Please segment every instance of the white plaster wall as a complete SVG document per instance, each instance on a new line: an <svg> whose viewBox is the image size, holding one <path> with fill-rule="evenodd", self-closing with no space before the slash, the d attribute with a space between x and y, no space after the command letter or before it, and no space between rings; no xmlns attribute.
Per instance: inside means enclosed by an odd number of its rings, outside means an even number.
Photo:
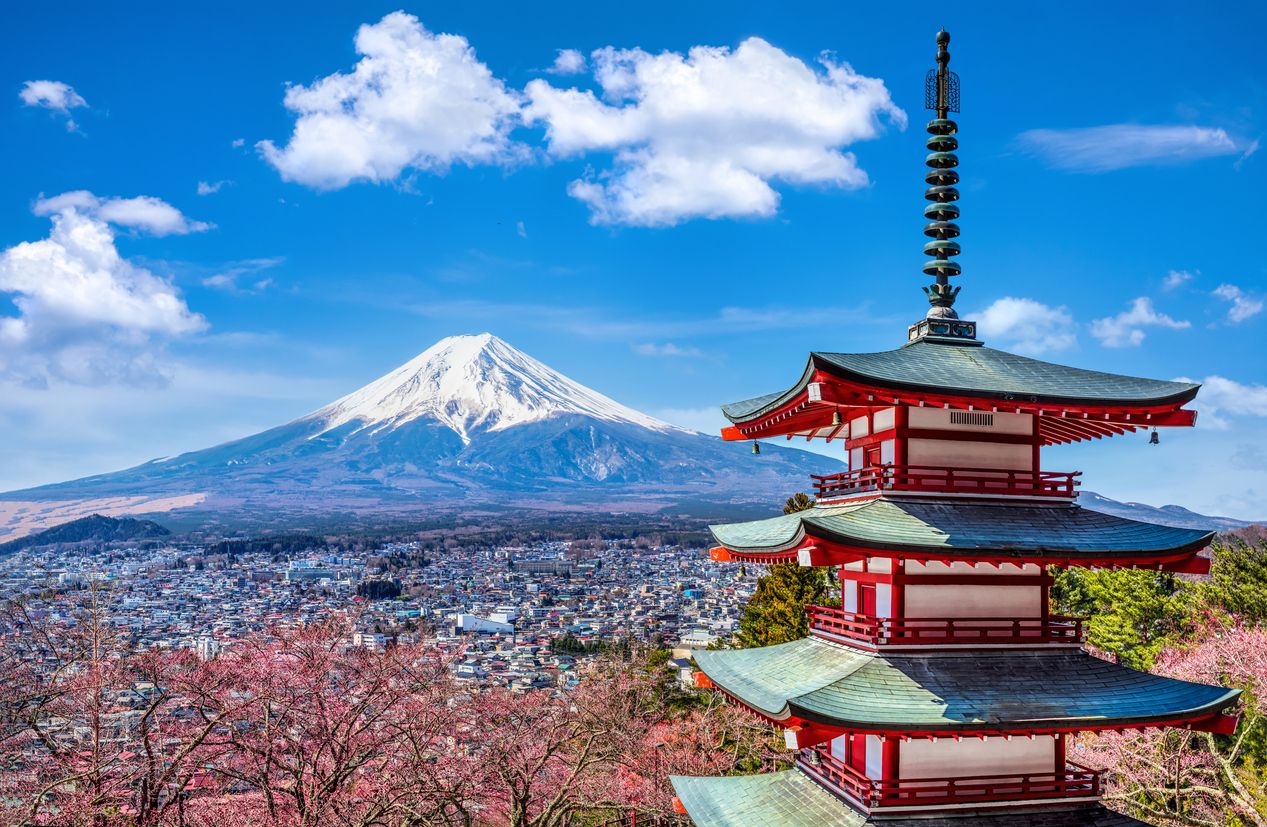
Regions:
<svg viewBox="0 0 1267 827"><path fill-rule="evenodd" d="M865 415L851 420L849 424L850 438L853 439L866 436L870 434L869 421Z"/></svg>
<svg viewBox="0 0 1267 827"><path fill-rule="evenodd" d="M892 617L892 585L885 583L876 584L876 616L882 618L887 618Z"/></svg>
<svg viewBox="0 0 1267 827"><path fill-rule="evenodd" d="M874 431L878 433L895 427L895 408L888 408L876 412L873 416Z"/></svg>
<svg viewBox="0 0 1267 827"><path fill-rule="evenodd" d="M850 470L861 470L864 462L863 449L859 448L852 448L849 453L849 464Z"/></svg>
<svg viewBox="0 0 1267 827"><path fill-rule="evenodd" d="M946 585L908 585L904 593L904 614L910 618L959 618L982 617L1009 618L1035 618L1041 616L1042 588L1037 586Z"/></svg>
<svg viewBox="0 0 1267 827"><path fill-rule="evenodd" d="M868 561L868 571L875 573L891 573L893 570L893 562L892 558L882 557L871 557Z"/></svg>
<svg viewBox="0 0 1267 827"><path fill-rule="evenodd" d="M1056 758L1055 739L1049 736L1036 736L1033 740L1023 737L1013 737L1010 741L995 737L984 740L966 737L959 741L947 738L932 742L921 738L899 743L899 777L904 779L949 777L964 778L992 775L1004 775L1054 772Z"/></svg>
<svg viewBox="0 0 1267 827"><path fill-rule="evenodd" d="M849 612L858 612L858 582L851 580L845 580L843 583L842 606L843 610Z"/></svg>
<svg viewBox="0 0 1267 827"><path fill-rule="evenodd" d="M883 770L882 763L882 743L879 737L875 735L866 735L865 762L865 774L870 778L877 779L882 777Z"/></svg>
<svg viewBox="0 0 1267 827"><path fill-rule="evenodd" d="M950 411L946 409L912 407L909 411L908 422L910 427L925 429L942 429L969 432L973 431L994 433L1031 435L1033 431L1033 416L1029 414L993 413L993 424L989 426L954 424L950 422Z"/></svg>
<svg viewBox="0 0 1267 827"><path fill-rule="evenodd" d="M895 459L895 439L889 439L880 442L880 460L881 464L893 464Z"/></svg>
<svg viewBox="0 0 1267 827"><path fill-rule="evenodd" d="M847 751L848 735L843 735L835 738L830 741L830 753L832 757L845 764L847 757Z"/></svg>
<svg viewBox="0 0 1267 827"><path fill-rule="evenodd" d="M971 468L1017 470L1032 470L1032 446L1023 444L996 443L930 439L909 439L907 450L907 462L911 465L920 465Z"/></svg>

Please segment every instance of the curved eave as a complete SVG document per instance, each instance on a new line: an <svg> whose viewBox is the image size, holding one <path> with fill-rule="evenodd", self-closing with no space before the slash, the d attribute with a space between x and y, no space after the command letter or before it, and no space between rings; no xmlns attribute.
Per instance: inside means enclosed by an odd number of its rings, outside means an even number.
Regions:
<svg viewBox="0 0 1267 827"><path fill-rule="evenodd" d="M758 562L777 562L796 559L799 550L812 547L843 558L855 558L879 551L907 559L972 561L1034 559L1097 565L1101 562L1150 565L1184 560L1210 544L1216 532L1168 527L1121 518L1071 505L1049 506L991 505L956 502L923 502L874 499L861 503L836 506L817 506L809 510L759 521L709 526L712 537L736 559Z"/></svg>
<svg viewBox="0 0 1267 827"><path fill-rule="evenodd" d="M1092 731L1166 725L1191 725L1211 721L1238 698L1239 690L1193 683L1136 671L1098 659L1080 651L991 651L948 655L876 655L811 637L762 649L698 652L696 662L717 688L769 720L786 725L813 723L843 731L888 734L991 734Z"/></svg>
<svg viewBox="0 0 1267 827"><path fill-rule="evenodd" d="M843 407L880 407L894 404L1037 414L1040 418L1040 434L1048 445L1116 435L1146 427L1193 425L1196 412L1181 408L1196 396L1200 385L1113 375L1056 365L983 348L976 353L989 354L1002 365L978 365L982 388L949 380L935 364L919 364L920 372L941 383L899 381L850 369L836 360L889 358L907 349L877 354L812 354L799 381L787 390L723 406L722 411L734 425L722 431L726 439L751 439L785 435L833 438L832 416ZM1011 384L997 379L996 373L1005 373L1009 364L1039 375L1034 384L1041 385L1043 371L1057 376L1056 387L1073 388L1083 379L1090 392L1080 396L1071 392L1045 393L1026 386L1019 380ZM1115 383L1137 388L1134 394L1106 392ZM963 349L955 345L922 344L907 347Z"/></svg>

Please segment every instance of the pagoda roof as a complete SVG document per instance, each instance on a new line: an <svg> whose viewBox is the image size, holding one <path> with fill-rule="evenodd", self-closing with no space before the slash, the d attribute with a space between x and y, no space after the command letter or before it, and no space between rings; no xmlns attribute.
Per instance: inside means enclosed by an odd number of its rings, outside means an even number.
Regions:
<svg viewBox="0 0 1267 827"><path fill-rule="evenodd" d="M1180 406L1195 397L1200 385L1105 373L1051 363L987 347L977 342L955 342L921 339L893 350L861 354L812 352L802 378L789 389L722 406L723 413L736 424L753 420L773 411L802 393L819 372L864 386L902 391L1054 405L1089 405L1097 407L1139 407Z"/></svg>
<svg viewBox="0 0 1267 827"><path fill-rule="evenodd" d="M1130 669L1075 650L996 650L927 654L874 654L812 637L788 643L751 649L696 652L696 662L716 687L774 721L806 721L853 731L912 733L1077 731L1210 719L1235 700L1240 690L1187 682Z"/></svg>
<svg viewBox="0 0 1267 827"><path fill-rule="evenodd" d="M823 506L762 520L709 526L718 543L733 552L757 559L763 555L776 559L793 559L796 549L819 540L854 549L896 551L907 557L938 559L1023 558L1039 556L1070 560L1137 559L1142 556L1173 556L1208 546L1215 532L1172 527L1131 520L1069 504L983 504L954 500L949 501L880 498Z"/></svg>
<svg viewBox="0 0 1267 827"><path fill-rule="evenodd" d="M679 799L696 827L862 827L880 823L888 827L1059 827L1138 827L1145 823L1095 804L1048 807L1018 811L961 810L931 817L895 817L872 818L854 809L798 769L748 776L714 777L673 776L670 780Z"/></svg>

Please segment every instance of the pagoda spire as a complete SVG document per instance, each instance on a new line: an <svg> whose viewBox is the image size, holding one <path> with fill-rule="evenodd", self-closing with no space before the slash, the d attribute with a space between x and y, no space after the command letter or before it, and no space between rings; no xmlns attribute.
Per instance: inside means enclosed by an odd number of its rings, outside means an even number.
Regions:
<svg viewBox="0 0 1267 827"><path fill-rule="evenodd" d="M959 113L959 76L948 70L950 34L943 29L937 33L937 69L927 72L925 88L926 108L935 111L936 117L927 124L928 138L925 145L930 151L925 160L930 169L924 177L928 186L924 196L930 203L924 210L925 217L932 220L924 227L924 234L933 239L923 246L924 254L934 256L924 263L923 272L936 280L924 289L931 306L926 318L935 319L958 319L953 306L960 287L951 287L949 278L960 274L962 268L950 258L959 254L961 248L954 240L961 232L955 221L959 216L957 183L960 175L953 169L958 166L956 131L958 125L947 117L950 112Z"/></svg>

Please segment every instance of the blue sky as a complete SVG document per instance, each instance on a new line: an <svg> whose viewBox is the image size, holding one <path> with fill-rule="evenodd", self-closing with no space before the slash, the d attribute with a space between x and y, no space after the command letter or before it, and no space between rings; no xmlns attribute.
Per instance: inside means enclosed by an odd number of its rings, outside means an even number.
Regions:
<svg viewBox="0 0 1267 827"><path fill-rule="evenodd" d="M939 25L952 31L952 68L961 75L962 314L981 320L988 344L1076 365L1133 374L1207 381L1197 430L1165 433L1158 449L1135 437L1047 452L1049 468L1085 468L1089 487L1111 496L1255 518L1267 517L1267 311L1259 195L1267 181L1267 153L1255 152L1267 128L1267 75L1260 41L1267 19L1262 5L1153 3L1148 14L1109 4L1076 3L1018 13L1012 4L960 4L934 15L925 4L654 4L428 4L355 4L134 4L125 15L100 3L10 9L0 77L6 168L0 191L0 491L103 471L245 435L305 413L393 368L444 335L489 330L578 380L632 406L700 429L720 424L715 405L782 387L796 379L808 350L879 350L897 346L922 311L923 82Z"/></svg>

